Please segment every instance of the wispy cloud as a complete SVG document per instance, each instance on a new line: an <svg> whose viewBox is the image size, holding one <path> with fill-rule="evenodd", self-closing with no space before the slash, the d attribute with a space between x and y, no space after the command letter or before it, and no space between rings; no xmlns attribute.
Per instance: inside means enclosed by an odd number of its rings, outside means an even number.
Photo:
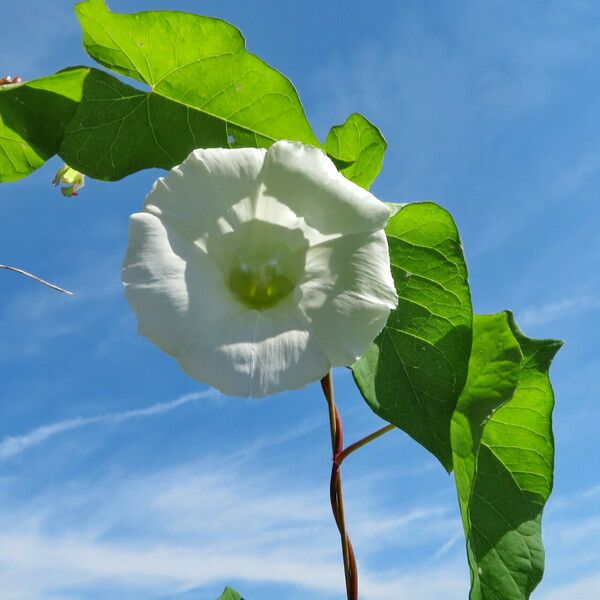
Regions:
<svg viewBox="0 0 600 600"><path fill-rule="evenodd" d="M585 488L569 493L551 497L550 502L546 510L546 514L560 511L569 510L574 506L593 501L600 496L600 483L598 483Z"/></svg>
<svg viewBox="0 0 600 600"><path fill-rule="evenodd" d="M216 397L220 394L213 389L205 391L187 394L171 401L154 404L144 408L103 414L89 417L78 417L40 426L23 435L6 437L0 443L0 459L5 459L15 456L56 436L85 427L102 424L117 425L129 420L146 418L163 414L177 409L198 400L212 397Z"/></svg>
<svg viewBox="0 0 600 600"><path fill-rule="evenodd" d="M597 598L600 584L600 571L598 567L600 560L600 516L597 499L600 494L600 484L596 483L585 488L551 498L545 517L544 540L547 551L547 560L546 577L538 593L540 600L564 600L573 598L579 600L591 600Z"/></svg>
<svg viewBox="0 0 600 600"><path fill-rule="evenodd" d="M72 597L68 590L78 587L88 587L94 583L122 590L123 597L134 599L158 598L212 585L215 591L222 588L224 581L238 581L289 584L305 590L307 596L314 598L337 597L343 585L338 561L332 558L323 559L314 553L286 555L284 548L268 553L252 551L223 551L221 547L193 548L164 546L149 548L130 548L81 540L74 536L59 539L20 533L3 536L0 558L3 589L12 600L36 600L56 597L57 591L63 590L63 598ZM395 600L399 597L409 597L413 600L432 600L442 597L448 600L461 600L466 592L465 579L452 564L420 573L418 569L409 569L403 574L378 574L363 570L361 581L362 597L368 600Z"/></svg>
<svg viewBox="0 0 600 600"><path fill-rule="evenodd" d="M268 445L262 439L223 455L134 476L110 473L79 484L47 489L28 501L11 504L0 500L0 577L6 597L17 600L60 599L79 597L77 590L118 590L115 596L146 600L196 589L208 590L206 598L230 581L286 585L316 599L337 597L343 585L339 556L339 541L328 506L327 481L316 485L300 473L266 469L256 455L312 430L309 423L285 431ZM424 541L442 547L448 537L449 508L438 506L383 509L380 486L357 485L349 476L348 483L355 495L352 505L353 536L359 552L364 600L394 600L405 593L415 600L463 599L466 586L466 570L451 561L410 565L400 571L378 568L377 553L389 543L397 546L399 538ZM193 400L190 396L144 409L102 416L108 423L159 414Z"/></svg>
<svg viewBox="0 0 600 600"><path fill-rule="evenodd" d="M524 309L518 313L518 321L522 327L526 327L540 325L559 320L571 314L583 311L592 310L600 308L600 298L592 296L583 296L581 297L570 298L555 302L543 304L538 306L531 306Z"/></svg>
<svg viewBox="0 0 600 600"><path fill-rule="evenodd" d="M598 590L600 590L600 574L583 577L574 582L559 586L555 589L545 593L540 596L540 600L597 600L598 596Z"/></svg>
<svg viewBox="0 0 600 600"><path fill-rule="evenodd" d="M42 353L52 341L68 336L81 341L83 332L100 330L99 324L107 321L107 312L114 308L113 301L122 295L122 285L119 278L121 255L113 254L99 258L83 251L78 256L68 276L38 270L40 275L58 282L74 292L74 296L70 298L48 293L46 289L30 281L10 280L11 288L0 306L0 323L3 333L0 343L0 361L12 361L23 356L32 356ZM95 336L95 344L100 345L105 341ZM90 274L90 262L94 265L92 277Z"/></svg>
<svg viewBox="0 0 600 600"><path fill-rule="evenodd" d="M598 4L581 2L566 4L557 0L548 3L547 10L536 10L516 2L460 2L455 6L437 6L434 18L427 3L398 3L398 17L376 37L362 39L350 55L346 50L327 59L313 77L314 92L328 99L316 106L317 120L324 130L356 110L362 112L379 126L391 142L377 192L395 201L436 200L452 210L461 207L463 235L469 242L468 252L472 259L510 241L552 204L577 201L576 193L597 183L600 147L593 135L584 143L559 143L562 115L555 112L558 97L563 99L571 83L566 74L581 73L598 52ZM545 123L553 123L554 139L535 135L536 139L522 140L527 120L534 122L543 116ZM497 23L511 23L509 28L498 27Z"/></svg>
<svg viewBox="0 0 600 600"><path fill-rule="evenodd" d="M434 555L434 559L438 560L446 555L459 543L464 539L462 531L461 533L457 533L448 539L448 540L442 547L438 549Z"/></svg>
<svg viewBox="0 0 600 600"><path fill-rule="evenodd" d="M290 440L307 435L321 425L307 421L269 438L261 438L225 454L144 474L106 474L91 481L47 489L24 502L11 503L0 499L0 577L5 595L13 600L68 600L111 590L114 596L145 600L198 590L198 597L211 598L226 583L235 581L240 587L271 584L298 590L298 594L326 600L337 596L343 587L339 561L338 541L328 506L326 482L316 485L299 472L265 468L263 458L275 447L284 448ZM425 503L413 497L405 506L389 503L374 472L367 479L346 478L351 495L350 523L361 566L362 596L366 600L391 600L408 595L413 600L463 600L469 582L456 506ZM95 424L119 424L126 420L160 415L211 394L205 391L139 409L76 419L39 428L26 436L5 439L0 445L0 456L10 456L62 432ZM546 540L556 553L578 555L576 564L592 568L598 555L589 538L598 538L598 518L566 522L567 512L558 509L548 523ZM570 597L592 600L597 577L589 574L577 581L540 594L541 600L560 600ZM557 501L557 509L571 508L598 496L597 485ZM428 560L416 562L412 559L416 540L435 550ZM403 569L382 568L378 553L395 547L393 565L404 563ZM573 549L587 547L587 558Z"/></svg>

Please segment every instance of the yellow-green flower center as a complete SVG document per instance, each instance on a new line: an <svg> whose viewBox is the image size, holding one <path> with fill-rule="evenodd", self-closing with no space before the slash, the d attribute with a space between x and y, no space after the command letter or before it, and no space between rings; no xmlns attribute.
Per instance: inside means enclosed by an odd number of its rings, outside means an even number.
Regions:
<svg viewBox="0 0 600 600"><path fill-rule="evenodd" d="M301 230L288 228L256 219L238 225L234 230L213 241L211 253L223 271L226 284L235 297L246 306L254 310L265 310L274 306L291 294L300 280L304 269L308 244Z"/></svg>
<svg viewBox="0 0 600 600"><path fill-rule="evenodd" d="M294 289L295 284L284 271L282 266L278 260L274 258L266 261L244 262L231 270L228 283L230 289L241 301L252 309L263 310L274 306Z"/></svg>

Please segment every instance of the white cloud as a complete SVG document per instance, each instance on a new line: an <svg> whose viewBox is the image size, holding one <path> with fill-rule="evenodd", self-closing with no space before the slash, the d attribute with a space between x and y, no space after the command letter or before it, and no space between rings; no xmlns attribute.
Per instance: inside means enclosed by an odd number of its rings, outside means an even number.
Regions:
<svg viewBox="0 0 600 600"><path fill-rule="evenodd" d="M6 437L0 443L0 459L6 459L19 454L54 437L67 432L94 425L105 424L117 425L126 421L160 415L201 399L219 396L218 392L211 390L187 394L171 401L154 404L145 408L104 414L88 417L77 417L41 426L23 435Z"/></svg>
<svg viewBox="0 0 600 600"><path fill-rule="evenodd" d="M552 2L553 9L535 11L515 3L482 2L478 3L459 2L457 7L440 7L433 20L430 12L422 5L400 5L396 19L377 37L363 39L352 55L334 56L314 76L314 86L322 95L326 93L330 102L319 110L331 110L332 105L340 119L357 110L364 111L386 127L401 131L411 151L408 157L421 162L431 160L434 156L421 154L422 145L415 147L413 141L438 140L427 147L437 153L452 153L458 141L467 153L454 158L462 162L479 147L468 147L470 141L488 134L490 129L501 129L507 122L535 110L554 99L561 70L594 55L598 48L595 23L589 21L590 12L596 13L597 6L571 6L565 11L559 2ZM498 22L510 21L510 28L498 27Z"/></svg>
<svg viewBox="0 0 600 600"><path fill-rule="evenodd" d="M317 485L299 474L263 469L257 457L258 449L269 449L311 429L308 423L286 432L268 445L264 439L229 454L142 475L111 474L85 482L80 480L48 489L25 502L0 504L0 598L19 600L80 598L77 589L120 590L115 596L146 600L214 584L215 591L231 580L283 584L301 589L311 598L334 598L343 588L338 539L329 509L327 481ZM410 506L405 509L382 507L381 487L347 479L354 496L350 520L361 567L361 598L368 600L396 600L397 596L410 595L411 600L463 599L467 583L466 567L461 563L430 561L398 570L377 570L375 555L390 544L404 545L409 539L442 547L447 540L451 509L438 506ZM114 421L164 412L175 403L166 403L143 410L108 416ZM398 563L410 556L410 550L398 551Z"/></svg>
<svg viewBox="0 0 600 600"><path fill-rule="evenodd" d="M157 598L165 594L173 594L214 583L216 589L228 579L291 584L301 587L312 597L339 593L343 586L339 563L332 558L324 559L313 552L301 556L297 553L287 556L279 549L272 553L224 550L218 547L192 548L167 546L144 548L129 548L91 542L76 537L52 538L20 532L3 536L0 551L0 571L3 583L3 598L14 600L38 600L57 597L57 590L63 589L66 597L71 586L88 586L94 582L121 586L129 598ZM432 600L442 597L447 600L462 600L466 591L464 578L453 565L422 573L409 571L404 575L364 573L361 579L361 598L368 600L395 600L399 597L409 597L413 600Z"/></svg>
<svg viewBox="0 0 600 600"><path fill-rule="evenodd" d="M573 314L586 310L592 310L600 308L600 299L592 296L581 296L583 297L570 298L555 302L525 308L517 313L518 321L521 327L526 327L540 325L559 320Z"/></svg>
<svg viewBox="0 0 600 600"><path fill-rule="evenodd" d="M52 280L74 292L73 298L59 295L35 283L15 275L10 287L11 293L6 295L0 305L0 324L3 334L0 340L0 362L14 360L21 356L32 356L46 351L50 342L67 335L80 340L82 332L93 330L98 322L106 322L106 312L114 305L110 301L122 295L122 286L119 275L121 256L116 254L100 257L81 251L71 263L71 271L65 275L41 272L33 265L16 264L16 266L34 270L38 275ZM12 276L8 273L0 273L3 278ZM93 276L90 275L90 264L93 264ZM98 340L97 345L103 344L103 340Z"/></svg>
<svg viewBox="0 0 600 600"><path fill-rule="evenodd" d="M552 496L545 511L546 514L567 510L571 510L574 506L594 500L600 495L600 483L589 486L589 487L577 490L567 494L558 495Z"/></svg>
<svg viewBox="0 0 600 600"><path fill-rule="evenodd" d="M557 107L571 87L567 74L580 73L599 51L598 4L557 1L535 8L519 2L461 2L436 7L435 17L425 3L398 3L398 18L385 26L378 36L359 40L353 53L333 54L313 76L314 96L328 99L315 105L316 120L324 134L332 124L341 122L351 112L360 111L380 127L390 142L378 194L398 202L434 200L453 210L459 206L463 215L463 236L469 241L468 254L473 258L507 242L540 214L559 202L574 202L583 185L594 185L600 153L600 147L593 135L584 143L549 143L545 137L524 144L519 137L527 120L560 123Z"/></svg>
<svg viewBox="0 0 600 600"><path fill-rule="evenodd" d="M23 502L0 501L0 598L19 600L70 600L87 596L80 590L115 591L114 596L148 600L200 588L211 594L230 581L245 583L290 585L313 598L332 598L343 589L337 535L332 523L325 481L317 485L300 474L265 468L259 456L324 425L307 420L273 438L261 438L226 455L134 476L130 473L106 474L89 482L78 480L45 490ZM412 600L465 599L468 576L456 506L435 505L412 497L411 504L389 504L376 472L359 479L348 477L349 523L361 566L361 598L368 600L392 600L406 596ZM599 493L596 485L556 501L554 516L546 519L546 541L552 549L549 566L555 576L561 573L552 565L572 556L569 573L597 564L598 517L570 519L573 506L592 500ZM126 420L163 414L211 393L192 394L141 409L106 414L47 425L21 437L6 438L0 445L0 457L13 455L63 432L100 423L116 425ZM561 600L569 596L589 600L595 578L591 576L540 595L541 600ZM380 569L378 555L392 549L398 569ZM438 548L421 564L410 561L417 547Z"/></svg>
<svg viewBox="0 0 600 600"><path fill-rule="evenodd" d="M555 589L541 595L539 600L597 600L600 587L600 574L596 574L588 577L584 577L574 582L559 586Z"/></svg>
<svg viewBox="0 0 600 600"><path fill-rule="evenodd" d="M600 559L600 515L597 509L597 498L600 493L600 484L595 484L565 495L551 498L544 520L544 541L547 552L546 579L542 582L538 595L541 600L595 600L598 596L598 591L600 584L600 573L598 566Z"/></svg>
<svg viewBox="0 0 600 600"><path fill-rule="evenodd" d="M463 541L464 535L462 531L459 533L457 533L448 539L448 541L440 548L435 552L434 559L438 560L440 559L450 552L450 550L454 548L456 544L458 544Z"/></svg>
<svg viewBox="0 0 600 600"><path fill-rule="evenodd" d="M363 548L367 545L371 548L384 546L388 548L395 546L415 548L419 546L428 544L435 539L440 545L438 552L444 555L448 549L449 540L454 540L457 535L462 535L462 527L456 506L436 506L429 503L424 503L418 506L406 508L401 514L394 514L386 515L383 508L374 515L370 515L367 506L363 507L364 513L351 529L354 536Z"/></svg>
<svg viewBox="0 0 600 600"><path fill-rule="evenodd" d="M91 486L63 487L50 490L26 505L0 506L0 575L6 600L64 600L86 596L77 589L120 590L115 596L148 600L208 586L216 591L227 582L242 582L289 585L304 591L311 599L337 597L343 587L338 554L338 542L329 511L326 484L315 486L298 475L263 470L253 451L262 444L256 443L251 454L242 459L243 451L141 476L104 477ZM368 600L395 600L401 596L417 600L465 600L468 578L460 534L449 538L445 529L436 526L437 519L447 519L452 511L446 506L423 507L421 502L406 509L377 507L377 489L365 489L349 479L353 491L363 489L363 497L356 499L349 519L361 566L361 598ZM556 515L546 534L551 546L565 555L580 554L598 534L598 518L567 523ZM375 557L399 533L410 543L424 535L426 543L439 548L435 558L417 566L409 562L410 550L395 552L395 561L406 566L397 570L377 570ZM540 600L595 600L600 575L588 574L575 581L539 591ZM596 485L573 496L571 507L598 494ZM462 547L443 561L442 557L455 545ZM581 572L574 562L568 574ZM552 562L561 562L561 556L553 556ZM293 430L284 439L301 432Z"/></svg>

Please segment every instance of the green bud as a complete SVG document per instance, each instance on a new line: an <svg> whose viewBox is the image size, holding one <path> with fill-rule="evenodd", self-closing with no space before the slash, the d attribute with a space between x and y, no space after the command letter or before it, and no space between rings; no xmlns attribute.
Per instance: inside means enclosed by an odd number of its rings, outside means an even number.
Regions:
<svg viewBox="0 0 600 600"><path fill-rule="evenodd" d="M63 196L70 197L78 195L78 190L85 185L85 176L79 172L65 164L56 174L52 182L54 186L63 185L61 192Z"/></svg>

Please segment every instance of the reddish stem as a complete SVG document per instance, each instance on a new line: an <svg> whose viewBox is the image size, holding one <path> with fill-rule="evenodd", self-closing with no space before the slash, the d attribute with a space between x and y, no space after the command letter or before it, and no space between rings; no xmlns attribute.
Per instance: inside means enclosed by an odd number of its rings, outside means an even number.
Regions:
<svg viewBox="0 0 600 600"><path fill-rule="evenodd" d="M358 572L353 548L346 528L343 495L340 467L335 458L343 452L343 427L340 414L335 404L331 373L328 373L321 381L322 389L328 404L333 460L330 483L330 496L332 509L336 524L340 534L342 548L347 596L347 600L358 600Z"/></svg>
<svg viewBox="0 0 600 600"><path fill-rule="evenodd" d="M345 458L352 453L370 442L380 437L386 433L396 428L395 425L390 424L385 426L345 448L339 451L335 456L334 460L336 464L341 466L342 463Z"/></svg>

